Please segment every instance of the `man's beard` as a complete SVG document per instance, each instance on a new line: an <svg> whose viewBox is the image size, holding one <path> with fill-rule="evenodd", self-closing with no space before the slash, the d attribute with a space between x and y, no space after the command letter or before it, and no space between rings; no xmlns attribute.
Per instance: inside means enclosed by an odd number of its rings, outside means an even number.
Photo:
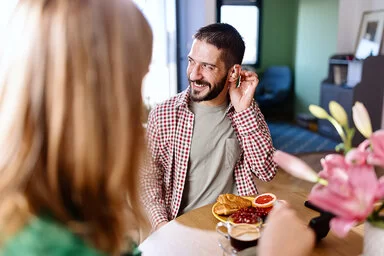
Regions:
<svg viewBox="0 0 384 256"><path fill-rule="evenodd" d="M195 102L207 101L211 100L215 98L221 93L224 88L227 79L226 74L218 83L214 84L214 86L208 82L203 80L192 80L188 79L190 86L191 90L190 95L190 99ZM199 85L204 85L208 86L209 90L208 93L204 94L202 92L194 90L191 83L195 83Z"/></svg>

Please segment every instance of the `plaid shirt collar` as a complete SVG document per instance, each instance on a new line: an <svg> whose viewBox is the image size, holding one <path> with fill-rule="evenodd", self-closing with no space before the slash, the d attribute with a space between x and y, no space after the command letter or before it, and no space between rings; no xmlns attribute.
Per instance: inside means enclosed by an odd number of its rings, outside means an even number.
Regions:
<svg viewBox="0 0 384 256"><path fill-rule="evenodd" d="M175 104L177 109L178 108L182 107L187 109L190 101L190 93L191 89L189 85L188 88L179 95L181 96L177 99ZM226 115L235 111L233 106L231 102L229 100L229 103L225 113Z"/></svg>

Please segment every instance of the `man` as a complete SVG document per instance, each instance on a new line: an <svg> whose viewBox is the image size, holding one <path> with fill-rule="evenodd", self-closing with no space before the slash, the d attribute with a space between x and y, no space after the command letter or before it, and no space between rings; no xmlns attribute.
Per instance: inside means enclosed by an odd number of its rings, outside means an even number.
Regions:
<svg viewBox="0 0 384 256"><path fill-rule="evenodd" d="M188 89L155 108L151 113L148 121L147 134L150 154L149 161L145 166L143 174L143 190L144 204L149 214L153 228L157 229L180 214L209 203L213 203L219 194L230 193L245 195L258 194L253 178L255 174L262 181L270 181L276 173L276 166L272 159L274 151L269 131L262 114L252 98L259 80L254 72L240 70L245 48L244 42L236 29L227 24L211 24L198 30L194 37L194 41L188 57L189 62L187 72L189 83Z"/></svg>

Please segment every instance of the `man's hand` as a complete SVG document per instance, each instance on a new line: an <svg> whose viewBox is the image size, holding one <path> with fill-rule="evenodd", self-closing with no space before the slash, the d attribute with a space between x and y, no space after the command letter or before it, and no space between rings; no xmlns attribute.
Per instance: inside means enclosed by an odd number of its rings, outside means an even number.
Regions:
<svg viewBox="0 0 384 256"><path fill-rule="evenodd" d="M259 80L257 74L253 72L241 70L241 66L237 64L229 70L227 80L227 84L229 91L230 99L232 104L237 112L240 112L246 109L251 105L254 95L257 84L258 86ZM237 88L237 83L240 75L240 84Z"/></svg>

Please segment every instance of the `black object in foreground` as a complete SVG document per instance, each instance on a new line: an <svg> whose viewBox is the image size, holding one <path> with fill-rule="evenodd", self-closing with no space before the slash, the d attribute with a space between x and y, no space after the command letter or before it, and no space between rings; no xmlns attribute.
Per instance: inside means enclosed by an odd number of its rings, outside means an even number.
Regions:
<svg viewBox="0 0 384 256"><path fill-rule="evenodd" d="M311 209L320 213L326 212L325 211L311 203L310 201L305 201L304 204L307 208Z"/></svg>
<svg viewBox="0 0 384 256"><path fill-rule="evenodd" d="M330 229L330 222L333 217L335 217L335 215L329 212L327 212L319 208L308 201L305 201L304 205L309 208L320 213L320 216L311 219L308 225L314 230L316 237L316 241L318 242L325 237L326 237Z"/></svg>

